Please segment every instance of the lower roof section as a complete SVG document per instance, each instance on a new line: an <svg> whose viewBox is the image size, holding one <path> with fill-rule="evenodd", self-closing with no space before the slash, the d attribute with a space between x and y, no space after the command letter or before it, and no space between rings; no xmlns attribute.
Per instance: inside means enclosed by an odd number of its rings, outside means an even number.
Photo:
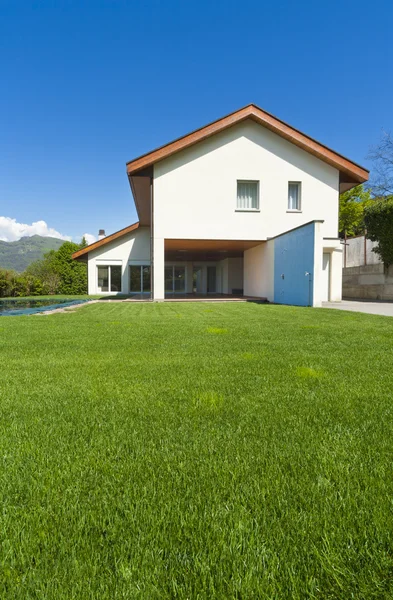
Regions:
<svg viewBox="0 0 393 600"><path fill-rule="evenodd" d="M139 228L140 224L138 220L138 222L128 226L89 245L74 253L73 252L72 258L78 260L86 260L88 253L101 247Z"/></svg>

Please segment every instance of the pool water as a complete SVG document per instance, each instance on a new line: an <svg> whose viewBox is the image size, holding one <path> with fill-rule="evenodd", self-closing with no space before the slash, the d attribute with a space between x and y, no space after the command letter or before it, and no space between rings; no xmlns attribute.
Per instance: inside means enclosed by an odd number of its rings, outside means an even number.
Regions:
<svg viewBox="0 0 393 600"><path fill-rule="evenodd" d="M6 316L29 315L59 308L67 307L84 303L88 301L87 299L72 299L68 298L62 299L29 299L20 298L16 299L0 300L0 316Z"/></svg>

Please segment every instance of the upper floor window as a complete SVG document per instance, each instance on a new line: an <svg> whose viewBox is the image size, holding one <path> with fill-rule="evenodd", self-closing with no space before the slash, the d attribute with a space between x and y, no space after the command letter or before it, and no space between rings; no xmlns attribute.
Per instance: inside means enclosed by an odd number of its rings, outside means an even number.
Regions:
<svg viewBox="0 0 393 600"><path fill-rule="evenodd" d="M251 210L259 210L259 181L237 181L237 210Z"/></svg>
<svg viewBox="0 0 393 600"><path fill-rule="evenodd" d="M288 182L288 211L301 211L301 182Z"/></svg>

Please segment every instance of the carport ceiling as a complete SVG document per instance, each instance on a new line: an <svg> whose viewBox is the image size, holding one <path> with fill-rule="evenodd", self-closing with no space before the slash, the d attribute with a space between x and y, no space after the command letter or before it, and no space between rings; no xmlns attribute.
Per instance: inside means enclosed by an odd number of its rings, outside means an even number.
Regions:
<svg viewBox="0 0 393 600"><path fill-rule="evenodd" d="M193 261L197 260L201 261L210 260L216 261L228 258L242 257L244 251L261 244L265 240L210 240L170 239L165 239L165 260L180 261Z"/></svg>

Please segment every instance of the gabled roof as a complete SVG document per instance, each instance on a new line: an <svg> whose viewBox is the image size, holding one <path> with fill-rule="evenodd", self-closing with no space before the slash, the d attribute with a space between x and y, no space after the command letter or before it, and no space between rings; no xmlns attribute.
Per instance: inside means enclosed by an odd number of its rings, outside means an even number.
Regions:
<svg viewBox="0 0 393 600"><path fill-rule="evenodd" d="M139 222L137 222L112 234L107 236L100 240L89 245L74 253L73 252L72 258L75 259L85 258L88 253L109 243L135 230L139 228Z"/></svg>
<svg viewBox="0 0 393 600"><path fill-rule="evenodd" d="M127 163L127 172L130 177L160 161L247 119L251 119L325 162L336 168L340 171L340 183L351 184L347 189L368 180L369 171L352 161L289 125L253 104L249 105L169 143L137 158Z"/></svg>

